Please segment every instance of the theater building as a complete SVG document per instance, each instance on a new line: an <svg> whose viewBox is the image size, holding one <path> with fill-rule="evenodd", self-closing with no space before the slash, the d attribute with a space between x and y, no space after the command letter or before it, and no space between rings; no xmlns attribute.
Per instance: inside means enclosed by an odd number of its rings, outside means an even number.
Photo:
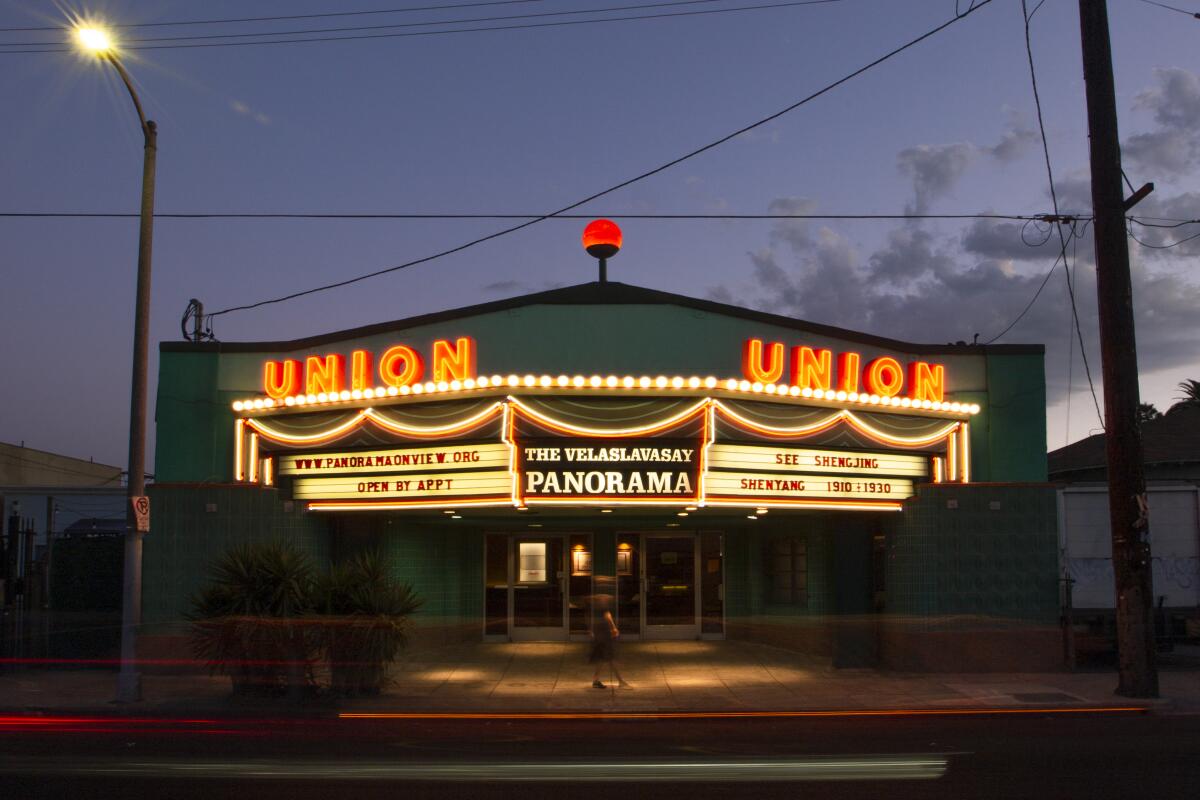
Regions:
<svg viewBox="0 0 1200 800"><path fill-rule="evenodd" d="M1043 347L1028 345L920 345L619 283L597 282L292 341L161 344L152 529L145 542L143 642L149 651L179 643L189 598L203 583L206 566L231 543L284 538L326 566L365 546L381 549L395 573L423 596L414 647L458 641L566 641L587 638L591 597L611 595L624 639L752 639L829 657L834 665L932 669L1053 668L1060 659L1055 494L1046 481Z"/></svg>

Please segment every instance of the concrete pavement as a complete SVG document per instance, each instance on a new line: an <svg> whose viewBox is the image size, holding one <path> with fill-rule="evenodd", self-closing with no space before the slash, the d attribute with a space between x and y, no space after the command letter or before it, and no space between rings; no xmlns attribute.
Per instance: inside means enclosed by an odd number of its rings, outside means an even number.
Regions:
<svg viewBox="0 0 1200 800"><path fill-rule="evenodd" d="M825 660L767 646L738 641L623 642L618 649L618 667L632 688L617 689L605 673L606 690L592 689L587 643L472 643L409 654L393 665L388 686L379 697L313 701L311 709L362 712L463 711L506 712L586 711L601 712L703 712L777 710L947 709L1022 708L1142 705L1164 711L1200 714L1200 669L1163 668L1161 700L1132 702L1112 695L1117 676L1109 671L1020 674L977 673L963 674L899 673L866 669L836 670ZM113 671L4 668L0 673L0 709L112 709ZM230 698L228 679L222 677L145 674L142 708L147 711L209 711L277 707L283 702Z"/></svg>

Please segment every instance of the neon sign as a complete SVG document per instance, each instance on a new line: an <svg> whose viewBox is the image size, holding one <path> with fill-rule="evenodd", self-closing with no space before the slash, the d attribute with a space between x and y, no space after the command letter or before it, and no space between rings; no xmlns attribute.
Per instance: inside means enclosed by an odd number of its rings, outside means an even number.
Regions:
<svg viewBox="0 0 1200 800"><path fill-rule="evenodd" d="M898 360L890 356L881 356L862 366L860 353L852 352L839 353L835 359L833 351L798 345L790 348L790 354L784 343L751 338L743 342L742 367L745 379L757 384L774 385L783 381L786 363L790 385L814 392L829 392L862 393L883 398L897 397L907 388L906 397L914 402L942 403L945 393L945 370L943 365L919 361L910 362L905 369Z"/></svg>
<svg viewBox="0 0 1200 800"><path fill-rule="evenodd" d="M268 397L277 400L302 394L335 395L347 390L360 392L374 388L376 376L384 387L408 387L417 384L425 376L425 361L421 354L408 345L398 344L387 349L379 356L377 370L373 368L374 357L368 350L354 349L350 355L350 370L346 369L346 358L340 354L310 355L302 361L295 359L265 361L263 367L263 390ZM476 378L476 345L472 337L458 337L454 341L436 340L431 347L431 374L434 382L462 381Z"/></svg>

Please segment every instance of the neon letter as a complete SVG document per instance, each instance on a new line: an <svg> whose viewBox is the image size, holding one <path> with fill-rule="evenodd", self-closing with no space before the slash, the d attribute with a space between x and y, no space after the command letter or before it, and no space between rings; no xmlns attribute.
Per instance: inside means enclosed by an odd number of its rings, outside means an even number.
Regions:
<svg viewBox="0 0 1200 800"><path fill-rule="evenodd" d="M300 363L296 360L286 360L282 362L268 361L264 363L264 377L263 382L265 393L270 397L277 400L300 392Z"/></svg>
<svg viewBox="0 0 1200 800"><path fill-rule="evenodd" d="M333 393L343 391L345 383L344 357L338 354L332 354L324 357L310 356L306 359L306 364L305 368L307 393L312 394L323 392Z"/></svg>
<svg viewBox="0 0 1200 800"><path fill-rule="evenodd" d="M831 389L833 376L831 350L823 349L815 351L811 348L806 346L792 347L791 361L792 377L792 383L802 389L806 388L823 391Z"/></svg>
<svg viewBox="0 0 1200 800"><path fill-rule="evenodd" d="M839 355L838 362L838 389L850 393L858 392L860 368L860 355L855 352L846 352Z"/></svg>
<svg viewBox="0 0 1200 800"><path fill-rule="evenodd" d="M371 387L371 354L364 350L354 350L351 354L351 390L362 390Z"/></svg>
<svg viewBox="0 0 1200 800"><path fill-rule="evenodd" d="M453 348L447 340L438 340L433 343L433 381L463 380L476 377L475 341L469 337L458 337Z"/></svg>
<svg viewBox="0 0 1200 800"><path fill-rule="evenodd" d="M784 344L779 342L772 342L767 347L768 360L764 362L764 342L760 339L752 339L745 340L743 351L743 373L745 378L753 382L765 383L774 383L782 377L784 366Z"/></svg>
<svg viewBox="0 0 1200 800"><path fill-rule="evenodd" d="M926 362L916 361L909 364L909 381L912 400L918 401L928 400L934 402L939 402L943 401L945 381L943 365L931 365Z"/></svg>
<svg viewBox="0 0 1200 800"><path fill-rule="evenodd" d="M379 361L379 371L382 382L388 386L400 387L410 385L420 380L424 372L424 362L420 355L410 347L403 345L397 345L387 350Z"/></svg>
<svg viewBox="0 0 1200 800"><path fill-rule="evenodd" d="M885 356L874 359L866 367L865 382L868 389L872 394L889 397L899 394L903 386L904 378L904 372L897 360L889 356Z"/></svg>

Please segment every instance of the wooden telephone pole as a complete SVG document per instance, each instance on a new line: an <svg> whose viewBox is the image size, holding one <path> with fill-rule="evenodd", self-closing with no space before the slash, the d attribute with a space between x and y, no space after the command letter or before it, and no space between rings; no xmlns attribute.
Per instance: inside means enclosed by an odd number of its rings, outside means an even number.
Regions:
<svg viewBox="0 0 1200 800"><path fill-rule="evenodd" d="M1119 140L1106 0L1079 0L1082 48L1090 142L1090 158L1105 417L1105 435L1115 589L1119 683L1115 693L1126 697L1149 698L1159 696L1152 615L1151 557L1142 442L1137 415L1139 392L1134 320Z"/></svg>

